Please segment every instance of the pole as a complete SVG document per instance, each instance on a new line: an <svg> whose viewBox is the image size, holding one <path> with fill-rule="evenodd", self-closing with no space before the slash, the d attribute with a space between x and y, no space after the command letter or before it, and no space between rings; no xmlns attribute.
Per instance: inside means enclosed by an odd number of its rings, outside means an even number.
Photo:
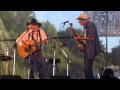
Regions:
<svg viewBox="0 0 120 90"><path fill-rule="evenodd" d="M7 60L6 62L6 75L8 75L8 68L9 64ZM8 56L9 54L9 50L8 46L5 50L5 55Z"/></svg>
<svg viewBox="0 0 120 90"><path fill-rule="evenodd" d="M13 69L13 75L15 75L15 63L16 59L15 61L16 57L16 48L14 48L14 58Z"/></svg>
<svg viewBox="0 0 120 90"><path fill-rule="evenodd" d="M29 54L28 65L28 79L30 79L30 67L31 69L30 63L30 59L31 59Z"/></svg>
<svg viewBox="0 0 120 90"><path fill-rule="evenodd" d="M53 49L54 47L54 54L53 65L53 76L55 76L55 52L56 46L55 43Z"/></svg>
<svg viewBox="0 0 120 90"><path fill-rule="evenodd" d="M108 11L106 11L106 69L107 67L107 58L108 60L107 56L108 52L107 53L108 49L108 39L107 35L108 31L107 29L108 25Z"/></svg>

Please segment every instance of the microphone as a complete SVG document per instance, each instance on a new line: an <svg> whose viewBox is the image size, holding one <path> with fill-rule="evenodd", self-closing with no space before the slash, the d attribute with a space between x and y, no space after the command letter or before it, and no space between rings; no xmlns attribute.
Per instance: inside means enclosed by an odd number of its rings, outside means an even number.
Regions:
<svg viewBox="0 0 120 90"><path fill-rule="evenodd" d="M27 32L29 29L31 28L27 28Z"/></svg>
<svg viewBox="0 0 120 90"><path fill-rule="evenodd" d="M65 45L66 47L66 44L62 44L61 46L60 44L60 48L64 47Z"/></svg>
<svg viewBox="0 0 120 90"><path fill-rule="evenodd" d="M63 25L62 30L64 27L66 22L67 23L70 21L66 21L62 23Z"/></svg>
<svg viewBox="0 0 120 90"><path fill-rule="evenodd" d="M66 21L61 24L69 23L68 19L67 21Z"/></svg>

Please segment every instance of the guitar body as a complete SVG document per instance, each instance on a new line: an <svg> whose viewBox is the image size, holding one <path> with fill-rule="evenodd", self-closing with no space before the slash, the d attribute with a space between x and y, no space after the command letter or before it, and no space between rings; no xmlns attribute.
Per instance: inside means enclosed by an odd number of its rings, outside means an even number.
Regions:
<svg viewBox="0 0 120 90"><path fill-rule="evenodd" d="M24 43L26 44L29 46L29 49L25 48L25 45L24 44L21 46L17 46L19 56L22 58L26 58L27 57L31 54L36 51L35 41L34 40L30 40Z"/></svg>
<svg viewBox="0 0 120 90"><path fill-rule="evenodd" d="M80 44L79 48L80 52L84 52L85 50L86 45L84 44Z"/></svg>

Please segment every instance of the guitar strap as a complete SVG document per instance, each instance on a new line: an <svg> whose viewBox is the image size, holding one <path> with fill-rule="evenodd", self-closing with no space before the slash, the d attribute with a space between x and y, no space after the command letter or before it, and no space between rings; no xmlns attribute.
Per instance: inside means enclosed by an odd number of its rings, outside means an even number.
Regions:
<svg viewBox="0 0 120 90"><path fill-rule="evenodd" d="M35 40L33 36L33 34L34 33L29 33L28 36L28 40L30 40L30 34L31 34L31 36L32 40L36 41Z"/></svg>
<svg viewBox="0 0 120 90"><path fill-rule="evenodd" d="M30 32L28 35L28 41L30 38Z"/></svg>
<svg viewBox="0 0 120 90"><path fill-rule="evenodd" d="M84 29L84 33L83 37L86 38L87 37L86 34L86 29ZM83 40L85 44L87 43L85 42L87 41Z"/></svg>
<svg viewBox="0 0 120 90"><path fill-rule="evenodd" d="M37 30L39 31L37 31L39 35L40 39L40 45L39 49L41 50L42 44L42 37L40 31L40 29Z"/></svg>
<svg viewBox="0 0 120 90"><path fill-rule="evenodd" d="M40 30L39 28L37 32L40 38L40 45L38 49L41 50L42 44L42 39L40 31ZM31 34L32 40L34 40L33 34L34 33L30 33L28 35L28 41L30 38L30 34ZM37 37L38 39L38 36Z"/></svg>

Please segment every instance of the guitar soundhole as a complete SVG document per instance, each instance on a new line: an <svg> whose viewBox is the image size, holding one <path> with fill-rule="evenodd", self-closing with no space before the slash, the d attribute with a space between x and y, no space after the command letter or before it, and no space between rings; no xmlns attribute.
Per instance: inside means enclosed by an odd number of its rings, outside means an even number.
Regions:
<svg viewBox="0 0 120 90"><path fill-rule="evenodd" d="M30 52L32 47L29 45L28 47L30 48L26 49L28 48L25 48L25 52L28 53Z"/></svg>
<svg viewBox="0 0 120 90"><path fill-rule="evenodd" d="M26 48L24 50L27 54L28 52L29 54L30 50Z"/></svg>
<svg viewBox="0 0 120 90"><path fill-rule="evenodd" d="M32 49L31 45L28 45L30 51L31 47Z"/></svg>

